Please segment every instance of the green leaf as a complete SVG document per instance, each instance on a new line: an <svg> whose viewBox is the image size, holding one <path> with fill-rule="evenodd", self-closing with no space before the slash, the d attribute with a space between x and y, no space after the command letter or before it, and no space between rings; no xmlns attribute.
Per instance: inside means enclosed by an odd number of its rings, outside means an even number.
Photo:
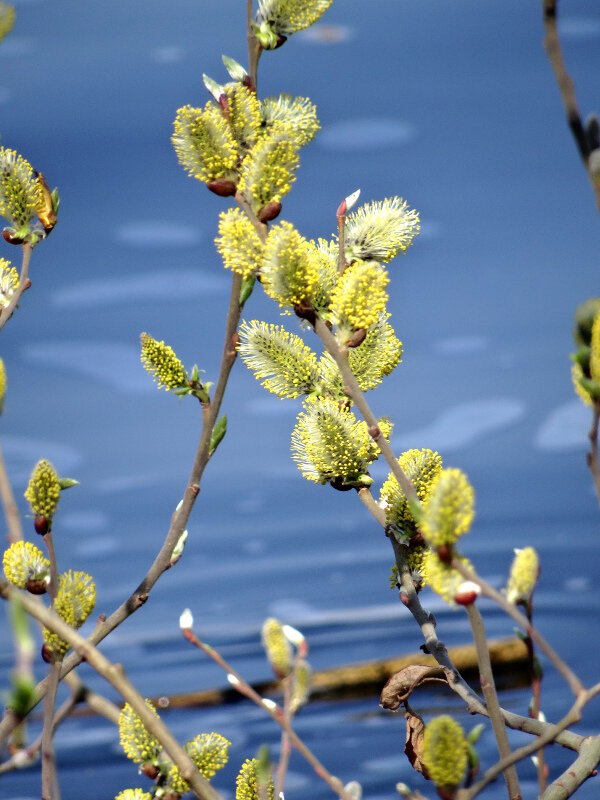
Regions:
<svg viewBox="0 0 600 800"><path fill-rule="evenodd" d="M256 276L252 275L247 278L244 278L242 281L240 290L239 301L240 308L242 308L251 295L253 291L256 280Z"/></svg>
<svg viewBox="0 0 600 800"><path fill-rule="evenodd" d="M61 490L64 490L80 484L78 480L66 478L59 478L59 485Z"/></svg>
<svg viewBox="0 0 600 800"><path fill-rule="evenodd" d="M594 400L600 400L600 384L593 380L582 377L579 379L579 383L589 394Z"/></svg>
<svg viewBox="0 0 600 800"><path fill-rule="evenodd" d="M212 456L225 435L227 430L227 416L225 415L218 419L213 429L211 436L209 448L209 456Z"/></svg>
<svg viewBox="0 0 600 800"><path fill-rule="evenodd" d="M242 81L248 74L242 65L229 56L222 55L222 60L225 67L231 78L236 81Z"/></svg>

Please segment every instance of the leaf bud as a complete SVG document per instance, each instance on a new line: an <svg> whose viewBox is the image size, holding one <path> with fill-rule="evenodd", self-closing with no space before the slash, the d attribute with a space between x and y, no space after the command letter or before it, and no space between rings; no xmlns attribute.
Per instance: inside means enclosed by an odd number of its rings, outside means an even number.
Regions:
<svg viewBox="0 0 600 800"><path fill-rule="evenodd" d="M257 213L257 217L261 223L267 223L277 218L281 212L282 206L281 202L275 200L271 200L262 207Z"/></svg>
<svg viewBox="0 0 600 800"><path fill-rule="evenodd" d="M481 591L480 587L475 583L471 581L466 581L459 585L454 596L454 603L465 606L473 604Z"/></svg>
<svg viewBox="0 0 600 800"><path fill-rule="evenodd" d="M222 178L206 182L207 188L212 192L222 197L234 196L238 188L233 180Z"/></svg>

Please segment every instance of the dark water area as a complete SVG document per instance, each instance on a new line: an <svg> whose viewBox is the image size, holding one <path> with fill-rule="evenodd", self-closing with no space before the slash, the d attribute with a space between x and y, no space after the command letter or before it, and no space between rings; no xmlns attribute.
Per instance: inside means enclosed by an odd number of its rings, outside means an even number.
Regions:
<svg viewBox="0 0 600 800"><path fill-rule="evenodd" d="M395 421L393 448L430 447L468 474L476 492L477 519L462 549L485 578L501 588L515 547L536 546L543 566L535 605L538 627L589 685L600 678L600 660L592 632L598 619L599 513L584 457L590 414L574 396L569 375L573 310L580 301L600 293L600 227L591 192L564 119L557 87L543 50L540 2L462 0L456 3L336 0L321 24L261 59L258 89L264 97L282 92L312 97L323 129L302 153L298 178L282 213L308 237L332 235L339 200L360 186L362 202L399 194L421 213L422 231L412 248L390 266L392 322L404 345L403 364L370 399L377 414L389 414ZM229 282L212 244L223 203L182 172L170 144L173 117L180 105L206 103L202 72L223 81L222 52L245 63L243 0L75 3L17 0L17 26L0 46L0 129L3 145L17 149L61 189L60 223L51 238L33 253L31 288L1 338L9 385L0 440L20 504L32 465L42 456L82 483L63 498L55 529L59 566L91 572L99 588L96 611L109 613L133 590L158 551L186 484L200 432L199 407L158 391L139 363L139 332L168 341L187 366L197 362L210 381L217 375ZM355 497L305 482L289 456L289 438L300 404L269 396L239 362L233 372L224 407L229 432L205 474L183 558L156 586L148 603L101 645L147 697L225 685L224 674L183 641L177 624L182 609L191 607L198 632L252 682L270 678L259 640L262 621L271 614L305 632L314 669L417 651L420 633L388 584L392 549ZM382 712L375 698L308 705L295 726L325 765L344 781L359 780L366 798L393 798L400 779L433 796L405 761L403 717ZM104 721L79 718L66 722L55 736L63 800L105 800L127 787L146 785L120 751L116 729ZM258 708L240 702L232 707L166 712L164 718L181 742L202 731L218 730L232 741L231 763L213 782L229 798L239 764L266 742L277 757L280 732ZM570 0L561 4L560 33L582 114L600 109L600 9L596 0ZM439 634L449 646L469 641L467 618L426 592L423 602L437 614ZM332 796L301 758L293 754L286 798ZM39 768L0 776L0 798L39 798ZM550 721L566 712L572 698L546 663L542 707ZM475 724L449 692L425 692L415 704L426 716L450 709L468 728ZM8 623L0 617L0 685L6 687L13 660ZM481 604L490 638L512 635L512 623L487 603ZM276 308L257 291L246 307L245 317L281 321ZM525 714L530 693L515 688L501 695L502 705ZM600 731L598 700L586 709L579 732ZM493 763L495 747L488 725L478 747L483 766ZM534 765L522 765L524 798L537 797ZM83 680L116 701L113 690L84 665ZM570 755L554 747L549 754L552 775L567 767ZM592 780L577 795L583 800L599 796ZM506 794L500 781L483 794L493 800ZM514 746L528 740L524 734L510 734ZM375 465L376 486L388 473Z"/></svg>

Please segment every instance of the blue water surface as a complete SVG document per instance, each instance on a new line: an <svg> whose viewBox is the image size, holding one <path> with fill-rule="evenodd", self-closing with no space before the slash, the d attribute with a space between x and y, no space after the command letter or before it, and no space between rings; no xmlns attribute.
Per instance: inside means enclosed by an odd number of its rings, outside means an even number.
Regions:
<svg viewBox="0 0 600 800"><path fill-rule="evenodd" d="M477 517L463 549L485 578L502 587L516 546L535 545L542 563L535 619L544 634L589 685L600 677L600 664L589 634L598 614L599 512L585 460L590 414L574 396L569 375L573 310L581 300L600 293L600 226L591 191L565 121L558 91L542 45L540 2L486 1L335 0L322 22L261 59L259 93L309 96L317 104L322 130L308 147L282 215L309 237L332 235L339 201L359 186L364 201L400 194L421 213L422 230L413 247L390 266L392 322L404 345L403 365L371 397L374 412L394 418L393 448L436 447L447 465L465 469L476 490ZM187 481L201 429L200 407L158 391L139 363L139 332L168 341L187 366L197 362L209 381L216 379L230 283L212 244L223 202L183 173L169 143L177 107L206 103L202 72L224 82L222 52L245 63L245 3L240 0L141 0L75 3L16 0L17 24L0 47L0 111L2 144L17 149L61 189L60 221L53 235L33 253L31 287L1 337L9 384L0 440L23 515L28 513L22 496L32 465L42 456L82 484L64 496L54 530L60 567L92 572L98 586L97 612L109 613L135 588L160 546ZM161 578L148 603L101 645L147 697L224 685L224 674L181 639L177 619L185 606L193 610L199 635L216 646L250 681L270 678L258 637L264 618L272 614L306 632L315 669L417 651L420 633L389 587L390 545L352 493L343 494L304 481L289 456L289 437L300 405L268 395L239 362L233 372L225 400L228 434L205 473L182 561ZM376 698L310 705L298 716L297 729L333 774L362 783L368 799L393 798L399 779L434 795L405 762L403 716L382 713ZM106 800L128 786L147 785L121 753L115 728L102 720L72 719L59 728L56 741L63 800ZM280 732L259 709L242 702L233 707L165 713L165 719L182 742L201 731L218 730L232 741L232 760L214 785L231 798L238 766L265 741L277 757ZM583 116L599 108L600 10L595 0L570 0L559 7L564 53ZM304 761L294 753L286 795L291 800L332 796ZM450 645L469 641L467 618L427 593L423 601L437 613L440 636ZM21 800L40 796L38 767L0 777L0 797ZM572 697L546 663L542 707L551 721L566 713ZM414 702L425 715L462 708L449 692L435 691ZM246 307L245 317L283 321L258 288ZM490 638L512 635L512 623L482 602ZM0 619L2 687L13 665L10 632L5 618ZM514 689L501 695L504 706L526 714L529 692ZM86 665L80 673L89 685L117 701L114 691ZM483 766L494 763L495 745L488 725L479 747ZM528 762L521 769L525 798L536 798L535 768ZM597 702L586 709L579 731L600 731ZM569 764L569 754L554 747L548 755L553 776ZM506 796L500 781L484 793L492 800ZM593 780L580 791L581 800L598 796ZM387 476L384 465L374 466L376 486Z"/></svg>

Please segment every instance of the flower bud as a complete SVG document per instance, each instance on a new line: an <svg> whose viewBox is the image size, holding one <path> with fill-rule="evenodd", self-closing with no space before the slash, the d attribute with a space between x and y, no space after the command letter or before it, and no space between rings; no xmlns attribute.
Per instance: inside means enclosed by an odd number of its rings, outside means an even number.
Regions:
<svg viewBox="0 0 600 800"><path fill-rule="evenodd" d="M463 778L467 764L467 744L462 727L451 716L443 715L434 719L427 725L424 736L422 758L431 778L441 788L452 788L458 786Z"/></svg>

